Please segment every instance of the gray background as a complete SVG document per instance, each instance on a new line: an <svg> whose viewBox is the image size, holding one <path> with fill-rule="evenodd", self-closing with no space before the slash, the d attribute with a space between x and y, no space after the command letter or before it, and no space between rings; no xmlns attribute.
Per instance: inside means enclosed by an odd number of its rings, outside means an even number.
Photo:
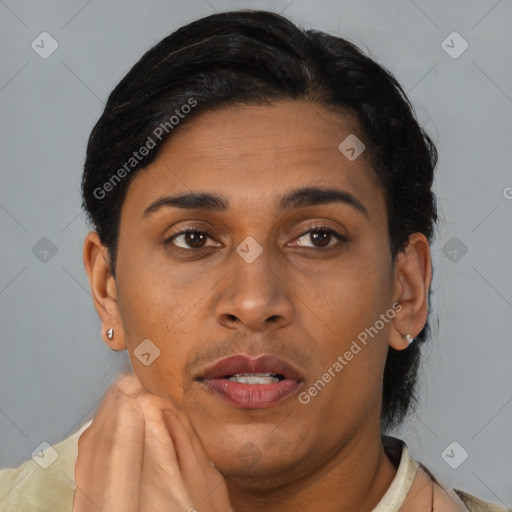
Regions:
<svg viewBox="0 0 512 512"><path fill-rule="evenodd" d="M445 485L463 488L487 500L512 507L512 374L510 370L512 320L512 234L512 150L510 121L512 113L512 2L508 1L357 0L309 2L305 0L262 1L198 0L187 1L56 0L43 2L0 0L0 110L1 124L0 219L2 249L0 267L0 315L2 328L0 367L0 467L14 466L26 459L40 442L57 443L92 417L99 402L120 371L129 367L126 353L112 353L103 343L81 257L82 245L87 229L80 208L79 186L87 138L104 105L109 92L147 49L179 26L213 12L238 8L263 8L283 13L299 24L348 37L394 73L414 102L419 120L436 141L440 154L436 184L441 216L438 237L433 247L434 277L434 342L424 352L421 407L396 434L405 439L414 457L424 462ZM60 46L47 60L40 57L30 46L44 30L50 33ZM455 59L446 52L441 43L455 30L470 44L467 50ZM461 40L448 41L452 54L461 50ZM49 245L46 236L58 251L42 253ZM453 442L458 443L453 450L443 451ZM470 455L462 464L463 448Z"/></svg>

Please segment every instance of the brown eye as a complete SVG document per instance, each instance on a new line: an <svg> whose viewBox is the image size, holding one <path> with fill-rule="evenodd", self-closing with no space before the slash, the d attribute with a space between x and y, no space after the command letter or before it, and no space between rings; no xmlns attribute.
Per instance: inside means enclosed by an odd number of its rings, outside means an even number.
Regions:
<svg viewBox="0 0 512 512"><path fill-rule="evenodd" d="M303 245L299 243L298 245L302 247L307 247L319 249L339 245L349 240L344 236L332 228L325 226L318 226L311 229L299 237L296 241L294 245L301 241L306 242L310 241L313 245ZM333 238L337 239L337 243L334 239ZM335 243L330 243L332 241Z"/></svg>
<svg viewBox="0 0 512 512"><path fill-rule="evenodd" d="M165 245L171 244L175 245L177 248L186 250L201 249L207 247L205 244L208 238L211 238L208 233L204 231L194 230L186 230L172 236L165 241Z"/></svg>
<svg viewBox="0 0 512 512"><path fill-rule="evenodd" d="M311 240L318 245L322 247L329 245L328 243L332 237L332 233L330 233L325 230L319 230L315 231L312 231L310 234Z"/></svg>
<svg viewBox="0 0 512 512"><path fill-rule="evenodd" d="M204 234L199 232L189 232L184 235L184 239L185 243L194 248L199 248L203 247L207 237L208 236Z"/></svg>

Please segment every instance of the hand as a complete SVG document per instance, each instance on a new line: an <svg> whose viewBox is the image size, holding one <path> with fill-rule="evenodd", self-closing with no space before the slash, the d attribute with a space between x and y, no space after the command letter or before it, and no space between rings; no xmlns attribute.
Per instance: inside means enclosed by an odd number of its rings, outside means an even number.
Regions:
<svg viewBox="0 0 512 512"><path fill-rule="evenodd" d="M78 456L75 468L76 489L72 512L228 512L232 510L225 480L210 461L188 417L169 402L146 391L136 376L132 373L123 376L107 393L92 424L83 432L78 441Z"/></svg>

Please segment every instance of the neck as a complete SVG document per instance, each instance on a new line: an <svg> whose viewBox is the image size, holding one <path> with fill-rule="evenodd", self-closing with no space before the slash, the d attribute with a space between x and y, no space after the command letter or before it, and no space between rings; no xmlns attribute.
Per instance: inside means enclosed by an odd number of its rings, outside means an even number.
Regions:
<svg viewBox="0 0 512 512"><path fill-rule="evenodd" d="M279 485L275 485L277 477L272 485L267 481L251 481L250 486L239 481L235 483L228 479L228 487L234 511L257 512L272 510L274 512L288 512L298 510L306 510L310 512L371 512L387 490L396 474L397 466L387 455L382 444L380 429L369 440L367 436L357 436L335 454L323 459L291 480L279 479ZM307 467L308 462L301 463Z"/></svg>

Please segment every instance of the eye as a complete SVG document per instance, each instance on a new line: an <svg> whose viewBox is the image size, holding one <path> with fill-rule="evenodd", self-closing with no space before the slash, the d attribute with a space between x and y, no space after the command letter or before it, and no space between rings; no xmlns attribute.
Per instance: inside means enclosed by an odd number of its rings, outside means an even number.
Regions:
<svg viewBox="0 0 512 512"><path fill-rule="evenodd" d="M298 242L304 242L311 241L313 245L308 246L315 249L321 249L325 247L330 247L341 244L348 241L348 238L329 226L314 226L305 233L295 240L294 245ZM337 239L338 243L333 238L333 237ZM302 247L308 247L306 244Z"/></svg>
<svg viewBox="0 0 512 512"><path fill-rule="evenodd" d="M171 236L164 241L164 245L173 244L177 248L189 252L196 250L200 250L207 247L206 244L207 239L211 239L210 235L205 231L194 229L187 229Z"/></svg>
<svg viewBox="0 0 512 512"><path fill-rule="evenodd" d="M331 227L320 225L315 225L295 240L291 245L301 247L307 247L320 250L338 245L348 241L348 238ZM191 228L176 233L169 237L163 242L165 246L172 245L175 251L191 253L198 252L209 247L218 247L222 244L215 244L207 245L208 239L213 240L207 231ZM305 245L309 240L313 245Z"/></svg>

